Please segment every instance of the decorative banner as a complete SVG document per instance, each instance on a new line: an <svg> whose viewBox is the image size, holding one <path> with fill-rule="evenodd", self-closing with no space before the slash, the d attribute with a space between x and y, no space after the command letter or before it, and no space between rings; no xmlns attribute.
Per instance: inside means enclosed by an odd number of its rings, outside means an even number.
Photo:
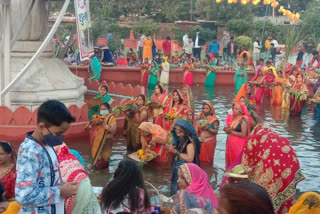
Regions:
<svg viewBox="0 0 320 214"><path fill-rule="evenodd" d="M91 39L92 37L91 24L90 13L89 0L74 0L75 9L76 15L77 33L78 43L80 58L81 61L88 60L89 56L93 54L93 43Z"/></svg>

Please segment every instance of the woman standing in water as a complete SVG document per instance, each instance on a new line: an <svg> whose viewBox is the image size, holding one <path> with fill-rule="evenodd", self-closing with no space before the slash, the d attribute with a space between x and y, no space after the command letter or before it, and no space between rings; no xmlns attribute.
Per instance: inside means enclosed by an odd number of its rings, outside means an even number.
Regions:
<svg viewBox="0 0 320 214"><path fill-rule="evenodd" d="M304 83L303 78L301 74L298 74L295 82L291 87L292 89L292 93L290 97L290 115L295 116L301 116L302 111L306 103L306 101L308 94L308 88L306 84Z"/></svg>
<svg viewBox="0 0 320 214"><path fill-rule="evenodd" d="M197 119L198 123L199 130L198 133L200 137L201 143L200 161L208 162L212 164L213 164L216 145L216 138L218 131L219 125L219 121L217 117L216 118L215 110L214 106L210 103L204 103L200 114Z"/></svg>
<svg viewBox="0 0 320 214"><path fill-rule="evenodd" d="M248 82L247 72L245 66L245 64L241 63L240 66L236 72L234 77L235 89L235 94L237 94L243 84Z"/></svg>
<svg viewBox="0 0 320 214"><path fill-rule="evenodd" d="M225 158L226 160L226 168L227 168L232 164L234 163L241 153L245 144L246 140L246 138L250 132L251 122L250 116L245 104L239 102L234 104L232 108L233 112L233 114L228 115L226 119L226 126L224 130L228 135L227 141Z"/></svg>
<svg viewBox="0 0 320 214"><path fill-rule="evenodd" d="M127 126L126 130L127 138L127 146L128 150L132 150L135 151L141 148L140 135L139 131L138 130L139 125L143 122L147 122L148 120L148 111L146 105L146 100L145 96L142 94L136 97L135 104L137 105L138 109L137 111L130 110L126 112L126 116Z"/></svg>
<svg viewBox="0 0 320 214"><path fill-rule="evenodd" d="M153 89L157 83L158 81L159 73L159 69L158 65L154 60L151 64L151 65L149 69L148 85L148 89L149 88Z"/></svg>
<svg viewBox="0 0 320 214"><path fill-rule="evenodd" d="M157 162L166 162L168 161L166 145L167 141L167 137L168 133L158 125L156 124L152 124L148 122L142 122L138 128L141 136L142 149L146 151L151 150L155 152L159 155L155 160ZM150 146L149 148L149 144L150 142Z"/></svg>
<svg viewBox="0 0 320 214"><path fill-rule="evenodd" d="M108 103L111 106L114 100L108 95L108 91L109 89L107 85L108 84L103 84L105 85L100 85L99 90L99 91L98 95L93 98L94 99L89 100L87 104L88 106L88 113L89 119L92 119L92 116L95 115L99 115L99 108L101 103L104 102Z"/></svg>
<svg viewBox="0 0 320 214"><path fill-rule="evenodd" d="M100 106L100 114L101 118L93 118L88 124L86 128L88 130L90 130L90 142L92 146L91 149L91 157L93 161L93 166L100 169L104 168L108 168L111 155L112 151L112 141L113 137L116 132L117 126L116 118L110 113L110 105L107 103L102 103Z"/></svg>
<svg viewBox="0 0 320 214"><path fill-rule="evenodd" d="M174 128L171 132L173 137L172 145L169 146L169 151L174 154L173 159L173 167L171 185L171 195L175 195L178 190L178 182L177 184L178 176L178 170L181 165L185 163L194 163L198 165L200 164L199 158L200 148L201 147L199 138L192 124L184 120L178 120L175 124Z"/></svg>
<svg viewBox="0 0 320 214"><path fill-rule="evenodd" d="M152 106L152 112L153 122L157 121L158 120L158 116L162 114L166 106L168 101L168 97L166 92L160 84L157 84L155 87L154 93L151 97L151 98L155 104L155 105Z"/></svg>

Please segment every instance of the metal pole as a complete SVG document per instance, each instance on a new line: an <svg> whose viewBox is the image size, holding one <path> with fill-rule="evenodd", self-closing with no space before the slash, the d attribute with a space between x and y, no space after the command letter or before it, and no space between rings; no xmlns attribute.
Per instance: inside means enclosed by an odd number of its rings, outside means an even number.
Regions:
<svg viewBox="0 0 320 214"><path fill-rule="evenodd" d="M193 19L193 2L194 1L190 0L190 21L194 20Z"/></svg>
<svg viewBox="0 0 320 214"><path fill-rule="evenodd" d="M269 5L267 5L266 8L264 20L264 22L261 38L261 47L263 42L264 39L264 35L266 22L266 21L268 13ZM261 51L260 51L259 55L259 59L260 59Z"/></svg>
<svg viewBox="0 0 320 214"><path fill-rule="evenodd" d="M4 11L3 9L4 15L5 24L4 28L3 45L3 69L4 76L3 74L4 80L4 87L6 87L10 82L10 50L11 30L11 24L10 9L10 5L8 4L9 5L4 5ZM2 104L3 104L10 108L10 94L9 94L2 96Z"/></svg>

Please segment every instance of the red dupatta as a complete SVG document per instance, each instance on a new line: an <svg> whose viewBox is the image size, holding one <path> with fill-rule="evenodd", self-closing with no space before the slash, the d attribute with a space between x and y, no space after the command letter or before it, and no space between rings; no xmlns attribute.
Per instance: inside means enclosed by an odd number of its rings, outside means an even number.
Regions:
<svg viewBox="0 0 320 214"><path fill-rule="evenodd" d="M227 126L229 126L233 129L236 128L243 118L244 119L248 122L248 135L250 134L251 126L251 118L247 108L244 103L239 102L234 104L233 105L233 106L237 104L241 106L243 116L239 119L241 120L234 121L234 117L235 115L233 113L227 116L226 121L225 121Z"/></svg>
<svg viewBox="0 0 320 214"><path fill-rule="evenodd" d="M259 124L253 131L251 135L247 138L247 142L244 148L242 159L243 166L251 181L255 182L267 190L273 202L274 209L276 214L286 213L292 205L295 194L296 185L305 178L304 177L300 168L299 161L295 152L287 138L281 136L265 125Z"/></svg>

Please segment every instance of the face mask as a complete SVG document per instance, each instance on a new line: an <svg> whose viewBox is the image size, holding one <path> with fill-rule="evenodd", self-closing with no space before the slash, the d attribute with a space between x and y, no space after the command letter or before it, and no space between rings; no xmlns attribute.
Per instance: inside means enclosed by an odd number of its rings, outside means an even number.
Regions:
<svg viewBox="0 0 320 214"><path fill-rule="evenodd" d="M149 136L151 134L147 132L144 133L145 136Z"/></svg>
<svg viewBox="0 0 320 214"><path fill-rule="evenodd" d="M56 136L54 135L48 130L50 133L46 135L42 135L42 137L44 141L48 146L52 147L60 145L63 143L64 137L63 135L58 135Z"/></svg>
<svg viewBox="0 0 320 214"><path fill-rule="evenodd" d="M210 114L210 112L204 112L205 117L206 116L209 116Z"/></svg>
<svg viewBox="0 0 320 214"><path fill-rule="evenodd" d="M100 115L105 116L109 114L109 111L107 110L101 110L100 113Z"/></svg>

